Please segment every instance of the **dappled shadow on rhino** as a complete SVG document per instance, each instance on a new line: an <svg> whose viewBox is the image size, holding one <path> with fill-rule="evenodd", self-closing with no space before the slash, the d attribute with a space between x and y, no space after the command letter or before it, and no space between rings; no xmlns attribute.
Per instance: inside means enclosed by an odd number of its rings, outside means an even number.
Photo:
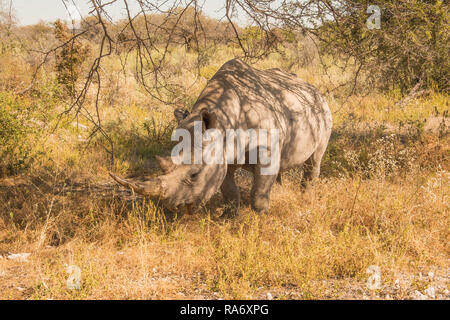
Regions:
<svg viewBox="0 0 450 320"><path fill-rule="evenodd" d="M189 212L191 207L208 201L217 191L221 190L227 209L224 215L233 216L238 214L240 202L240 192L235 182L234 175L236 169L243 168L253 173L254 178L250 196L252 209L258 212L268 212L270 192L280 172L305 164L304 181L319 178L321 159L327 147L332 125L331 113L325 99L316 88L293 75L277 69L257 70L237 59L233 59L224 64L207 84L190 112L176 109L174 114L178 122L178 128L188 131L195 139L196 123L201 123L202 134L211 129L219 131L224 138L228 130L278 130L277 153L272 145L263 145L259 138L256 146L252 146L247 139L244 146L245 156L244 162L238 162L236 152L232 158L227 152L222 152L222 161L208 164L175 164L172 157L156 158L164 174L143 182L130 179L123 179L112 173L111 177L120 184L142 195L160 198L163 206L173 211L184 205ZM276 163L276 171L266 175L264 170L273 165L265 163L259 157L253 163L249 156L254 148L264 148ZM201 141L202 150L206 150L210 143ZM187 158L195 158L195 146L193 143L192 152Z"/></svg>

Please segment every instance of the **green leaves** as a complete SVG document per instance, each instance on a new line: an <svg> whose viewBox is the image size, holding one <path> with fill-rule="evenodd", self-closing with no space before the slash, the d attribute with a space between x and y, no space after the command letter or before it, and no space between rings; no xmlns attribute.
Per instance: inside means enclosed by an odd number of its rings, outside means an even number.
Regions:
<svg viewBox="0 0 450 320"><path fill-rule="evenodd" d="M37 128L41 122L36 114L37 105L27 99L19 97L13 94L0 92L0 176L6 174L14 174L27 167L32 159L31 152L38 132ZM33 137L30 136L33 132Z"/></svg>
<svg viewBox="0 0 450 320"><path fill-rule="evenodd" d="M325 24L319 29L323 52L348 59L355 59L362 64L362 74L369 78L377 88L384 90L400 89L401 93L408 93L417 83L422 82L421 89L428 89L433 88L440 91L448 90L449 66L448 54L450 50L448 14L449 7L441 2L407 1L403 2L393 1L386 1L379 4L381 11L381 29L368 29L365 22L367 7L375 3L371 1L363 1L347 0L338 5L338 1L330 1L332 7L342 9L335 12L333 21Z"/></svg>

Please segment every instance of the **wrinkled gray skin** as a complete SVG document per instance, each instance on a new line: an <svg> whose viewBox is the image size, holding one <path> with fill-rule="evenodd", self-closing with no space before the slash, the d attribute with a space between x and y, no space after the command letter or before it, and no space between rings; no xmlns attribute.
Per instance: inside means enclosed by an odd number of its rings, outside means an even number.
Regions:
<svg viewBox="0 0 450 320"><path fill-rule="evenodd" d="M328 143L332 126L332 117L326 101L316 88L293 75L277 69L259 70L254 69L238 59L234 59L225 63L208 83L190 112L177 109L175 113L179 128L184 128L193 132L193 121L203 121L204 129L216 128L222 132L225 138L225 129L279 129L280 153L280 172L304 164L304 180L302 184L319 176L321 160ZM245 164L184 165L174 165L170 157L156 157L164 174L152 180L142 183L123 179L111 174L117 182L144 195L160 197L165 207L173 210L182 205L190 206L209 199L220 189L226 204L224 214L232 216L238 213L240 196L234 177L235 170L240 167L253 173L254 179L251 194L252 209L258 212L268 212L270 191L275 181L281 182L279 173L272 175L260 175L261 164L248 164L248 153Z"/></svg>

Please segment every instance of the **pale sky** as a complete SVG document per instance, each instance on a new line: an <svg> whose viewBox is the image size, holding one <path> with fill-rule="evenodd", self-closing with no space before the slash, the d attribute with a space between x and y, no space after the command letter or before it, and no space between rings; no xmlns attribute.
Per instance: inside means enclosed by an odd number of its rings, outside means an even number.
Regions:
<svg viewBox="0 0 450 320"><path fill-rule="evenodd" d="M3 0L3 5L9 8L9 3L12 2L13 9L20 25L25 25L34 24L42 20L46 22L52 22L58 19L67 20L68 14L62 0ZM219 10L223 7L225 0L205 0L204 11L209 17L220 18L223 16L223 11ZM112 16L113 19L125 17L124 4L122 0L118 0L116 4L109 7L108 11ZM89 0L73 0L83 16L87 14L90 11ZM136 8L136 4L133 0L129 0L128 2L130 6ZM63 0L69 4L72 0ZM103 1L106 3L109 1Z"/></svg>

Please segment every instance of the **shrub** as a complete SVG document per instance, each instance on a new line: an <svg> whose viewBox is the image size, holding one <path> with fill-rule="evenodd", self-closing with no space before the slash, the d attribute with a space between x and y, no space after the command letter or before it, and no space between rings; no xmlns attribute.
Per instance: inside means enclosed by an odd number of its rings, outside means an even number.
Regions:
<svg viewBox="0 0 450 320"><path fill-rule="evenodd" d="M81 43L77 40L72 38L73 36L65 24L58 20L54 23L55 30L54 30L56 38L62 43L66 43L57 54L56 69L58 82L62 85L67 94L73 97L75 90L75 84L81 72L81 67L83 63L89 55L90 51L89 46Z"/></svg>
<svg viewBox="0 0 450 320"><path fill-rule="evenodd" d="M38 138L38 127L43 123L36 117L37 105L28 100L9 93L0 92L0 176L7 174L16 174L30 165L33 159L32 151L33 147L33 142Z"/></svg>
<svg viewBox="0 0 450 320"><path fill-rule="evenodd" d="M324 24L320 29L320 37L322 41L322 50L340 59L345 58L356 62L363 68L359 70L367 76L366 81L370 81L380 89L399 89L403 94L413 88L420 92L419 88L424 89L437 89L441 91L448 91L449 66L447 57L449 50L448 5L441 1L363 1L347 0L343 1L331 1L337 11L333 13L335 21ZM380 29L368 29L366 22L370 15L366 12L368 7L378 4L381 11L381 20Z"/></svg>
<svg viewBox="0 0 450 320"><path fill-rule="evenodd" d="M355 127L349 122L340 127L336 128L331 137L327 152L323 160L322 170L325 175L346 177L347 176L360 175L365 178L370 178L388 176L410 171L416 163L418 156L416 148L421 140L420 126L411 124L406 128L401 127L396 130L388 129L381 125L372 126L365 124L371 128L365 131L360 128Z"/></svg>

